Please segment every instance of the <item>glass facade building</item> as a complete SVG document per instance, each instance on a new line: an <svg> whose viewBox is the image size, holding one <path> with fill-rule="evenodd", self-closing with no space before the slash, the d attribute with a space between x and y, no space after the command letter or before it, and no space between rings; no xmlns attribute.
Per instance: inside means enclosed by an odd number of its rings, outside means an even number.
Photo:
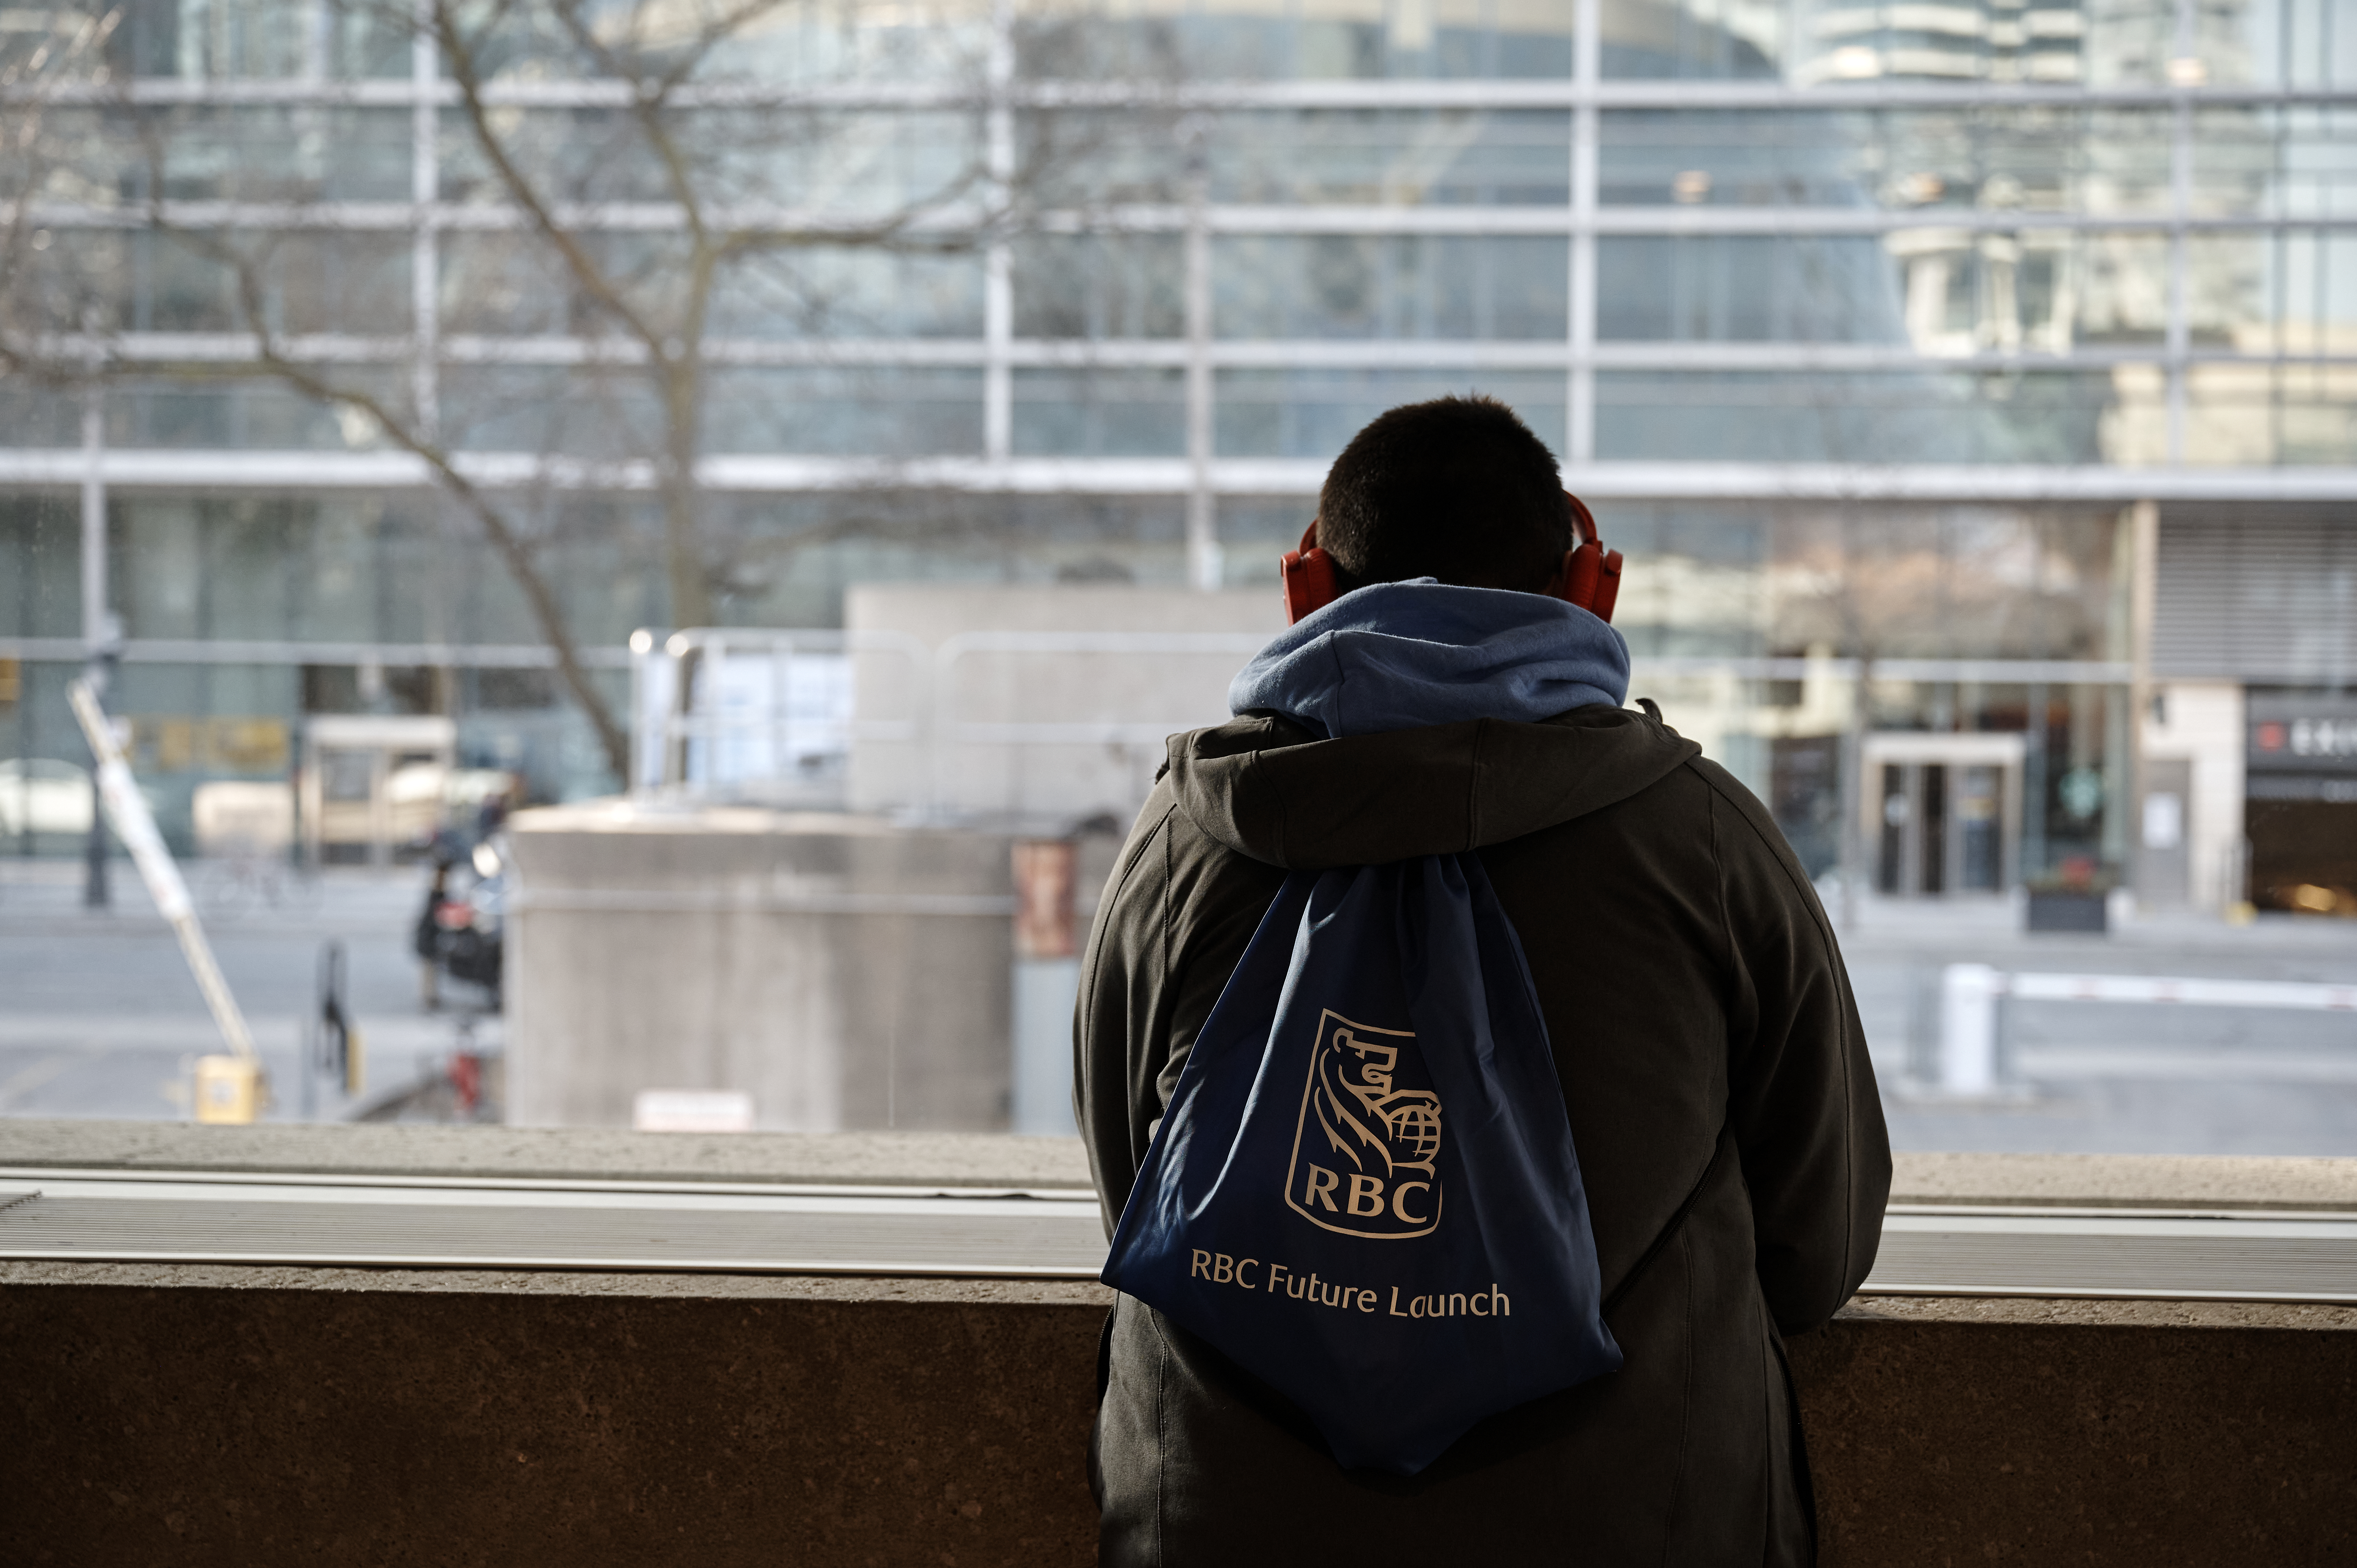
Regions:
<svg viewBox="0 0 2357 1568"><path fill-rule="evenodd" d="M2333 0L1257 0L768 6L721 14L685 5L366 7L345 0L134 0L102 38L78 9L7 11L5 103L29 156L11 179L10 369L0 397L0 757L74 757L62 684L120 618L118 698L175 832L199 779L283 775L305 714L384 706L453 714L460 752L576 796L616 782L554 664L532 596L436 464L497 500L603 690L620 702L633 628L836 626L845 584L876 578L1268 587L1340 443L1385 406L1478 389L1520 409L1630 559L1620 614L1646 690L1773 805L1813 874L1849 858L1889 893L1992 889L2089 868L2197 905L2338 897L2357 878L2357 763L2269 769L2255 725L2332 720L2357 644L2357 9Z"/></svg>

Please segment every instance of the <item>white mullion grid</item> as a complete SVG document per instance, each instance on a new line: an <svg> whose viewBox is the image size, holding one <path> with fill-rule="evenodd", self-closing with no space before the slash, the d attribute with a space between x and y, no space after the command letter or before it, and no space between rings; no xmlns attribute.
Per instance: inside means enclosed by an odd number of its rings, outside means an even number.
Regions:
<svg viewBox="0 0 2357 1568"><path fill-rule="evenodd" d="M1587 103L1601 109L1909 110L2068 107L2169 108L2182 101L2199 106L2357 104L2357 86L2241 84L2182 89L2162 84L2109 87L1884 82L1799 88L1781 83L1680 79L1598 81L1585 85L1575 80L1432 79L1197 83L1174 89L1166 82L1033 81L1016 84L1008 100L1019 108L1120 109L1145 103L1166 109L1465 109L1567 111ZM62 105L115 105L124 93L140 106L317 103L361 108L400 108L425 98L447 107L457 102L455 86L442 82L147 78L123 87L75 84L43 90L44 102ZM873 82L813 87L795 84L689 85L674 95L678 106L933 110L974 105L974 91L956 84ZM486 83L483 100L491 107L568 109L626 106L627 85L596 81ZM28 91L0 91L0 104L25 101Z"/></svg>
<svg viewBox="0 0 2357 1568"><path fill-rule="evenodd" d="M1624 340L1594 342L1579 349L1561 339L1223 339L1195 345L1188 339L1010 339L997 348L982 339L833 338L815 340L719 338L707 341L704 355L712 364L750 367L848 365L897 368L982 368L996 358L1014 369L1187 369L1200 362L1212 369L1395 369L1555 371L1567 375L1583 360L1601 370L1692 371L1938 371L2027 373L2104 371L2156 361L2152 347L2078 347L2061 354L1989 350L1953 356L1925 355L1908 344ZM458 336L437 338L436 363L550 367L643 364L644 347L604 338ZM43 349L68 358L104 350L126 364L247 363L253 358L254 341L245 335L150 333L104 339L71 337L40 342ZM412 356L409 338L318 334L285 338L275 345L292 361L313 364L401 364ZM2357 366L2357 351L2287 355L2189 347L2183 357L2187 364Z"/></svg>
<svg viewBox="0 0 2357 1568"><path fill-rule="evenodd" d="M1012 364L1008 350L1014 335L1011 252L1005 224L996 225L984 254L984 424L985 457L994 462L1006 461L1012 454ZM988 71L991 100L986 114L988 176L1002 213L1011 206L1016 160L1014 115L1009 97L1014 77L1013 13L1010 0L996 0L992 8Z"/></svg>
<svg viewBox="0 0 2357 1568"><path fill-rule="evenodd" d="M2168 208L2145 216L1983 209L1671 206L1598 206L1586 223L1605 236L1817 235L1872 238L1894 232L1934 230L1967 232L2235 233L2357 228L2357 218L2322 219L2265 214L2205 214ZM1185 233L1199 224L1212 234L1277 234L1572 236L1584 225L1568 205L1438 206L1329 204L1294 206L1206 203L1199 208L1185 203L1042 213L1028 226L1052 233ZM527 228L521 211L500 205L412 201L401 202L226 203L167 201L162 216L176 226L198 230L264 229L279 231L404 232L426 224L440 231L509 232ZM661 232L677 229L682 215L669 203L557 208L557 221L582 231ZM135 230L149 226L148 209L41 201L31 206L28 220L51 229ZM862 231L873 215L721 207L713 218L736 229L770 225L808 234L836 226L847 232ZM986 214L947 212L911 224L911 231L954 235L987 221ZM413 139L424 140L433 110L422 110ZM0 202L0 222L14 220L16 206Z"/></svg>
<svg viewBox="0 0 2357 1568"><path fill-rule="evenodd" d="M1567 334L1570 360L1565 404L1565 461L1582 467L1595 460L1595 366L1592 356L1597 338L1598 214L1600 115L1591 94L1600 77L1600 0L1578 0L1575 15L1575 82L1584 96L1572 113L1567 300Z"/></svg>
<svg viewBox="0 0 2357 1568"><path fill-rule="evenodd" d="M1841 464L1678 460L1598 462L1582 471L1582 493L1607 499L1758 501L1992 502L2055 507L2115 505L2136 500L2341 502L2357 490L2357 467L2123 467L2107 465ZM790 494L813 490L871 490L879 486L978 493L1189 495L1199 476L1184 458L1018 458L999 465L976 456L899 460L823 456L722 455L702 460L698 474L706 490L746 494ZM0 485L70 488L95 470L108 489L304 491L430 489L434 478L422 462L401 452L105 449L96 459L74 446L59 449L0 449ZM485 488L648 491L659 478L651 462L593 463L525 452L475 452L458 456L459 470ZM1302 459L1222 459L1210 465L1209 481L1219 495L1313 497L1327 465Z"/></svg>
<svg viewBox="0 0 2357 1568"><path fill-rule="evenodd" d="M412 116L412 339L410 371L414 417L420 431L430 440L438 435L438 303L440 210L438 171L438 49L429 26L431 0L416 0L411 58Z"/></svg>
<svg viewBox="0 0 2357 1568"><path fill-rule="evenodd" d="M2171 111L2171 182L2165 377L2167 461L2173 465L2185 461L2190 326L2188 220L2191 213L2193 138L2191 101L2180 91ZM2191 59L2195 38L2195 0L2176 0L2175 58Z"/></svg>
<svg viewBox="0 0 2357 1568"><path fill-rule="evenodd" d="M1204 217L1208 209L1208 180L1201 124L1195 121L1189 125L1188 214L1183 254L1186 333L1184 351L1189 481L1187 494L1186 541L1189 580L1198 590L1211 591L1221 586L1224 569L1218 537L1213 467L1215 408L1211 230Z"/></svg>

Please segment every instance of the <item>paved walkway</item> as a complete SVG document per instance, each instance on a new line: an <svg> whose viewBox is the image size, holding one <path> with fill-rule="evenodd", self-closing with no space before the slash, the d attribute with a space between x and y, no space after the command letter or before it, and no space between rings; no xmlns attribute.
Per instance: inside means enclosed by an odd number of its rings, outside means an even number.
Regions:
<svg viewBox="0 0 2357 1568"><path fill-rule="evenodd" d="M223 1048L174 938L127 863L112 868L113 908L101 913L82 908L80 863L0 859L0 1114L178 1119L187 1115L190 1059ZM265 1060L276 1099L269 1119L293 1119L300 1111L299 1045L317 1007L317 976L322 946L338 940L346 947L347 1006L363 1032L367 1074L362 1097L413 1080L453 1049L461 1033L457 1016L425 1012L407 937L425 894L422 871L330 868L309 888L287 890L276 905L258 895L205 918L207 933ZM354 1103L323 1083L317 1106L321 1116L342 1116ZM494 1016L475 1025L479 1045L496 1044L500 1021ZM202 901L208 890L208 867L188 868ZM445 983L452 1002L474 993Z"/></svg>
<svg viewBox="0 0 2357 1568"><path fill-rule="evenodd" d="M1951 961L1986 962L2004 970L2357 982L2357 922L2270 917L2241 929L2187 916L2133 920L2108 938L2027 936L2007 899L1916 904L1864 899L1841 931L1897 1144L1919 1150L2357 1155L2357 1015L2121 1004L2007 1003L2003 1030L2009 1094L1985 1102L1957 1103L1933 1094L1940 970ZM186 1115L188 1060L220 1047L176 944L127 865L115 866L113 912L83 911L78 863L0 859L0 1115L178 1118ZM413 1080L456 1047L458 1023L422 1010L407 933L424 893L421 871L336 869L276 905L258 895L209 918L207 928L273 1072L279 1120L298 1113L297 1053L323 941L346 944L351 1010L366 1034L371 1091ZM350 1103L322 1090L320 1114L342 1115ZM497 1019L478 1026L480 1044L497 1043Z"/></svg>

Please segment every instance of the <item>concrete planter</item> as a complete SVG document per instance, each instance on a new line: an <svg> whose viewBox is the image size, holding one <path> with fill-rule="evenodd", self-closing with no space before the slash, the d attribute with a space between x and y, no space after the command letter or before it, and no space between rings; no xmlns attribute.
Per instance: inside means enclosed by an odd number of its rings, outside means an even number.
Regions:
<svg viewBox="0 0 2357 1568"><path fill-rule="evenodd" d="M2028 896L2026 929L2031 932L2066 932L2104 934L2108 930L2108 897L2101 890L2031 889Z"/></svg>

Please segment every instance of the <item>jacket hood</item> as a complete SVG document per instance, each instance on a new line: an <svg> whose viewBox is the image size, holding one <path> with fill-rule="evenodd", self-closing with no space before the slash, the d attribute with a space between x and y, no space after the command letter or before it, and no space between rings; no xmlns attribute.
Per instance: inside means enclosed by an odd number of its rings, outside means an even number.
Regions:
<svg viewBox="0 0 2357 1568"><path fill-rule="evenodd" d="M1611 805L1638 793L1700 754L1699 746L1642 713L1594 704L1535 724L1490 718L1324 740L1284 718L1261 714L1169 737L1168 776L1180 811L1211 838L1253 859L1289 869L1318 870L1469 851L1520 837Z"/></svg>
<svg viewBox="0 0 2357 1568"><path fill-rule="evenodd" d="M1628 648L1620 634L1594 614L1559 599L1535 594L1449 585L1426 577L1366 585L1339 598L1277 636L1237 674L1229 691L1232 713L1276 713L1325 738L1449 724L1480 716L1533 722L1589 704L1621 705L1631 672Z"/></svg>

